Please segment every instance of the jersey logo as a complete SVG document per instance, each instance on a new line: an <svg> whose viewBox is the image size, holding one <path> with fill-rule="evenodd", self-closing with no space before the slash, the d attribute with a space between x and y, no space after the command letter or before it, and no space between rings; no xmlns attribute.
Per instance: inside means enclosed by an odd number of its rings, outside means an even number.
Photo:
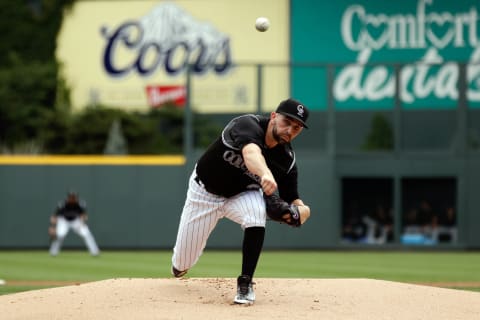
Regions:
<svg viewBox="0 0 480 320"><path fill-rule="evenodd" d="M250 172L246 166L244 162L244 160L240 154L236 153L232 150L226 150L223 155L223 159L228 163L234 167L240 169L244 174L248 176L255 181L258 182L260 181L260 177Z"/></svg>

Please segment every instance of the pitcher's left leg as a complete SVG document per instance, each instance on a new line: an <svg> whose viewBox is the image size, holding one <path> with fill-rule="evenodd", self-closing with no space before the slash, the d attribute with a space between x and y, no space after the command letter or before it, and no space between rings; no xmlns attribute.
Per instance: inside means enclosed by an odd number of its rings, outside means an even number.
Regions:
<svg viewBox="0 0 480 320"><path fill-rule="evenodd" d="M229 200L226 206L229 210L228 211L227 217L241 225L244 230L244 236L242 250L242 269L241 274L237 279L237 293L234 299L234 303L245 304L252 304L255 300L255 294L252 281L263 246L265 233L266 215L265 205L262 193L259 191L247 191Z"/></svg>

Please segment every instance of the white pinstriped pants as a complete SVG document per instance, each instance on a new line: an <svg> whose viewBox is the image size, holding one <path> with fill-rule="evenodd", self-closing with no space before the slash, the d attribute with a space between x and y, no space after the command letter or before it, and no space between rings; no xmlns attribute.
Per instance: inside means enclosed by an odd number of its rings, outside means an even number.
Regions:
<svg viewBox="0 0 480 320"><path fill-rule="evenodd" d="M203 252L207 242L208 238L219 220L225 217L241 225L242 229L253 227L265 227L266 223L266 215L265 204L261 190L246 191L230 198L221 197L208 192L194 180L196 174L195 169L189 179L189 186L185 203L181 217L175 246L173 250L172 263L175 268L182 271L189 269L196 263Z"/></svg>

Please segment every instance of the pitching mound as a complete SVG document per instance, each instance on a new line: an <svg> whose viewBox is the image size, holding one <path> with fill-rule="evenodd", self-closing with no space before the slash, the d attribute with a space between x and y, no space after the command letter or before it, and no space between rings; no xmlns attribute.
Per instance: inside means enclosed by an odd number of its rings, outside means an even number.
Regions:
<svg viewBox="0 0 480 320"><path fill-rule="evenodd" d="M2 319L139 319L320 319L449 319L480 319L480 293L385 281L362 279L256 279L255 289L257 300L253 306L234 305L232 301L236 288L235 279L191 278L187 279L113 279L70 286L45 289L0 296L0 307Z"/></svg>

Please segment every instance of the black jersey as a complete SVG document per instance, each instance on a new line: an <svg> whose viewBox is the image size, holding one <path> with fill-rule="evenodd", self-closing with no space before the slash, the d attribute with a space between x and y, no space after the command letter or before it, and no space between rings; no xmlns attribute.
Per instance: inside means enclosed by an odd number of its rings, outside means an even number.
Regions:
<svg viewBox="0 0 480 320"><path fill-rule="evenodd" d="M80 201L73 203L68 203L67 201L63 201L58 204L56 211L56 215L66 217L64 218L70 221L75 219L86 212L86 204L84 201Z"/></svg>
<svg viewBox="0 0 480 320"><path fill-rule="evenodd" d="M256 143L261 149L267 164L277 182L280 195L285 201L290 202L299 198L297 187L297 169L295 161L295 155L290 144L279 144L273 148L268 148L265 144L265 138L269 117L247 114L233 119L229 122L220 135L208 148L197 162L196 170L198 178L209 192L226 197L230 197L247 190L260 189L260 178L249 171L244 162L242 154L243 147L250 143Z"/></svg>

